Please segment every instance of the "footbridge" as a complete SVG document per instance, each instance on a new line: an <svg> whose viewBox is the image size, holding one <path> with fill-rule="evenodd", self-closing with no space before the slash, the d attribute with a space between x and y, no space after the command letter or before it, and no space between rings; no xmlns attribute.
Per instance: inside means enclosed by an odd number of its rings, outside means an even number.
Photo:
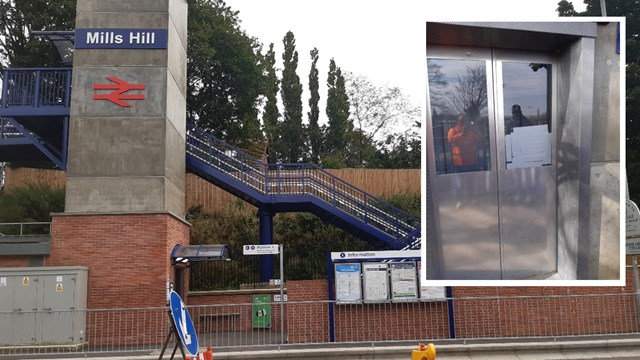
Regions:
<svg viewBox="0 0 640 360"><path fill-rule="evenodd" d="M338 178L313 164L302 163L290 164L268 164L221 140L205 130L193 124L187 124L186 135L186 168L190 171L258 208L261 222L260 241L264 244L271 243L271 222L274 214L282 212L310 212L360 238L378 244L381 249L416 249L420 247L420 220ZM49 161L62 170L66 171L72 70L68 68L52 69L46 68L32 69L4 69L0 108L0 161Z"/></svg>

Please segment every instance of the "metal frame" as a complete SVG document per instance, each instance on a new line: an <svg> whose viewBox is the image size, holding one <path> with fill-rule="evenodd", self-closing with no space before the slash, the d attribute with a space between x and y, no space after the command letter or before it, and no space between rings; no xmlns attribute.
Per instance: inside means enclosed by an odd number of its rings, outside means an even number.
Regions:
<svg viewBox="0 0 640 360"><path fill-rule="evenodd" d="M544 179L547 185L553 184L552 188L547 188L546 200L552 204L547 204L547 251L553 254L554 269L549 269L550 272L557 272L558 268L557 263L558 242L557 235L557 130L558 117L557 112L557 60L554 55L546 53L512 50L493 49L493 72L495 84L503 84L503 63L508 62L514 62L529 63L534 62L551 64L552 68L551 75L551 87L547 97L549 104L551 126L551 151L552 159L551 166L539 168L547 173ZM505 155L505 136L497 136L497 154L496 158L498 162L498 189L505 188L503 184L512 181L510 172L519 171L519 169L508 170L505 166L506 162ZM504 134L504 94L502 86L496 86L494 95L496 100L496 110L497 134ZM505 271L505 244L503 240L505 235L505 229L500 225L501 241L501 267L504 275ZM509 210L504 208L504 199L500 198L499 203L499 211L501 219L506 215L511 214ZM527 275L523 273L515 277ZM504 195L499 190L499 196Z"/></svg>
<svg viewBox="0 0 640 360"><path fill-rule="evenodd" d="M487 231L491 233L496 232L498 250L500 279L505 275L504 253L505 249L503 230L500 224L502 202L500 198L500 189L506 173L504 148L505 144L504 135L503 89L495 84L502 84L502 63L522 61L552 63L552 76L551 93L547 95L550 106L552 126L552 162L550 174L546 180L555 187L548 190L547 199L555 204L557 197L556 193L557 141L557 62L555 56L545 53L526 51L435 45L429 45L427 49L427 59L474 60L485 61L487 78L487 92L490 148L491 158L489 176L484 171L461 174L471 183L489 186L483 193L472 194L485 198L495 197L497 206L483 206L484 212L496 215L496 227ZM452 182L452 176L460 176L460 174L437 174L436 169L432 113L430 101L427 101L427 163L430 180L436 190L428 201L433 209L434 231L429 231L427 250L436 252L434 259L435 264L429 266L429 278L436 279L443 278L445 255L443 251L442 228L441 216L438 210L445 204L440 196L457 197ZM558 244L556 226L548 230L548 237L553 236L555 248L547 250L554 252L555 271L558 271L557 260ZM554 205L552 211L547 212L547 223L557 224L557 212ZM427 82L427 94L429 94L429 86Z"/></svg>

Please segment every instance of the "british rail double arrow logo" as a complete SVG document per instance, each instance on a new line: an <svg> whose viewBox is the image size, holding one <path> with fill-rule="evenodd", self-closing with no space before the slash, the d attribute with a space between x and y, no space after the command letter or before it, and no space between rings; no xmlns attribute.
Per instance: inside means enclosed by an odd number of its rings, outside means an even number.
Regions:
<svg viewBox="0 0 640 360"><path fill-rule="evenodd" d="M113 83L105 84L94 84L93 90L113 90L112 92L104 94L93 94L93 100L108 100L121 107L130 107L133 105L123 100L144 100L144 94L124 94L131 90L145 90L145 84L132 84L114 76L109 76L105 78Z"/></svg>

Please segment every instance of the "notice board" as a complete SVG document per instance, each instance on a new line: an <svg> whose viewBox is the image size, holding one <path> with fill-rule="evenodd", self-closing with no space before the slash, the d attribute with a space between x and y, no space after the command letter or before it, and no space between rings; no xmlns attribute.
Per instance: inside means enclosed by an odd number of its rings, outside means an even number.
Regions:
<svg viewBox="0 0 640 360"><path fill-rule="evenodd" d="M361 283L360 279L361 273L361 263L336 263L334 266L335 273L336 293L335 299L338 301L358 301L362 300Z"/></svg>
<svg viewBox="0 0 640 360"><path fill-rule="evenodd" d="M363 275L364 301L379 301L386 300L389 298L388 263L363 263Z"/></svg>
<svg viewBox="0 0 640 360"><path fill-rule="evenodd" d="M417 278L416 263L413 261L409 262L390 262L391 286L392 299L396 300L407 299L415 299L418 297L417 284Z"/></svg>

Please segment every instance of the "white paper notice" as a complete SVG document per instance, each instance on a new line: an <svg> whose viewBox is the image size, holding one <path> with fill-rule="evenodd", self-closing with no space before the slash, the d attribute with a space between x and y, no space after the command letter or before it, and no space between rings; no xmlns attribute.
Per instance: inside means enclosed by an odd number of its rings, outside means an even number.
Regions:
<svg viewBox="0 0 640 360"><path fill-rule="evenodd" d="M515 168L521 168L538 167L551 164L551 134L549 134L547 125L539 125L535 126L531 126L514 128L512 133L505 136L505 155L508 169Z"/></svg>
<svg viewBox="0 0 640 360"><path fill-rule="evenodd" d="M384 263L364 263L363 268L364 294L364 300L369 301L384 300L388 299L388 266Z"/></svg>

